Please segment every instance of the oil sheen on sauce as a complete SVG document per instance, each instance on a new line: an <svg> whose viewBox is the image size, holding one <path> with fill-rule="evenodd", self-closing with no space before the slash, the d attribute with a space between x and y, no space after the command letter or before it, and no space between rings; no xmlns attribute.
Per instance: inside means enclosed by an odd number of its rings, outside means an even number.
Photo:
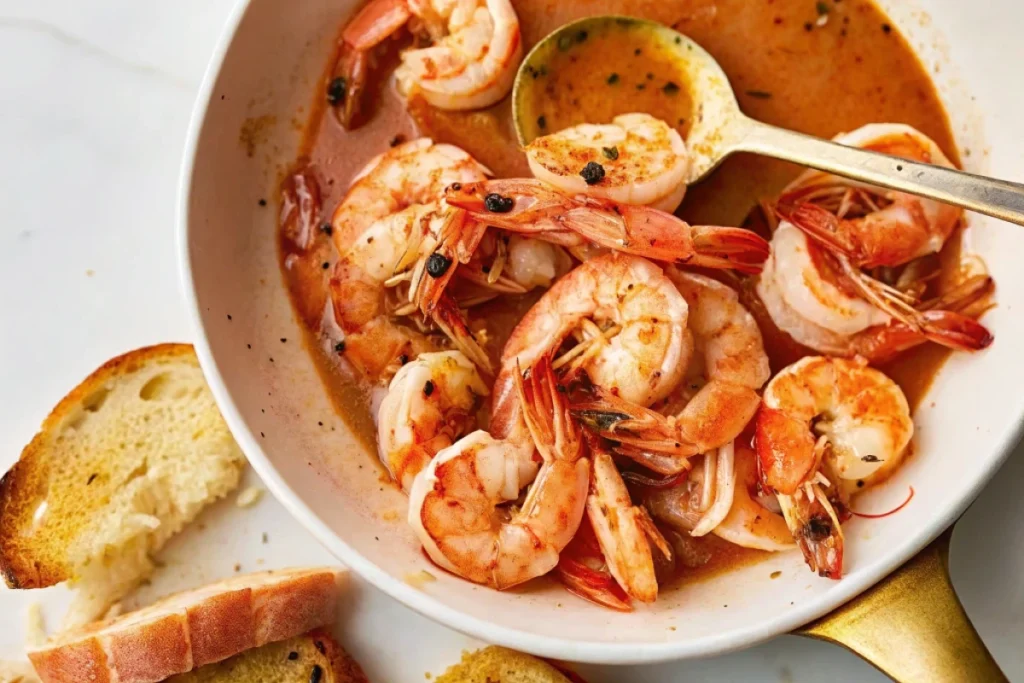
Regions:
<svg viewBox="0 0 1024 683"><path fill-rule="evenodd" d="M931 80L904 38L875 5L866 0L770 0L596 0L574 3L551 0L514 0L527 50L552 30L582 16L601 14L630 15L659 21L691 37L712 53L729 77L743 111L762 121L827 138L870 122L903 121L930 135L955 162L958 158L949 123ZM405 102L390 88L377 83L370 121L351 133L343 130L324 103L325 76L311 114L304 148L296 165L305 171L285 181L283 215L291 215L281 230L281 263L297 312L309 329L308 342L340 412L374 452L374 433L367 392L340 372L335 355L320 333L329 269L337 257L325 232L314 230L300 249L294 236L299 207L294 179L305 177L314 191L298 192L313 224L326 224L354 174L371 158L396 143L421 135L462 147L501 177L529 176L528 165L516 142L508 97L489 109L467 112L441 112L420 101ZM663 86L675 78L671 66L653 51L639 55L630 35L588 36L561 56L572 66L571 89L558 87L559 96L542 113L547 131L584 121L600 123L626 111L650 111L685 131L692 103ZM784 162L747 155L731 157L706 180L690 189L678 215L694 224L739 225L755 214L758 199L774 197L801 170ZM948 353L932 345L917 349L883 368L903 387L912 406L918 404ZM759 559L761 553L739 549L712 537L697 545L701 568L684 573L689 581ZM774 371L805 352L760 317ZM501 341L528 302L480 311L491 322L504 321L493 336ZM954 238L941 256L944 263L956 263L958 239ZM395 55L387 56L381 74L394 67Z"/></svg>

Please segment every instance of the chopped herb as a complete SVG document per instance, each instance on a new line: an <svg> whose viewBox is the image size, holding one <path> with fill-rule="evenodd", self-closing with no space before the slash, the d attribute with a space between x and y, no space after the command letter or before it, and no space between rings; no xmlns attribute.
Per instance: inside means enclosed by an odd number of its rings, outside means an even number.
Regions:
<svg viewBox="0 0 1024 683"><path fill-rule="evenodd" d="M674 82L670 81L664 85L662 89L665 94L671 96L676 95L680 90L680 86Z"/></svg>
<svg viewBox="0 0 1024 683"><path fill-rule="evenodd" d="M757 90L747 90L746 94L750 97L758 99L771 99L772 95L770 92Z"/></svg>
<svg viewBox="0 0 1024 683"><path fill-rule="evenodd" d="M330 223L326 223L321 226L321 232L330 237L333 233L333 227Z"/></svg>
<svg viewBox="0 0 1024 683"><path fill-rule="evenodd" d="M674 43L677 45L681 44L682 40L681 38L682 37L676 36L674 40Z"/></svg>
<svg viewBox="0 0 1024 683"><path fill-rule="evenodd" d="M432 395L435 389L435 386L432 380L427 380L424 386L424 395L428 397Z"/></svg>
<svg viewBox="0 0 1024 683"><path fill-rule="evenodd" d="M94 473L89 476L87 481L87 485L91 485L92 482L96 479L98 475L97 473Z"/></svg>
<svg viewBox="0 0 1024 683"><path fill-rule="evenodd" d="M322 641L318 640L317 639L314 643L314 644L318 652L322 653L320 654L325 654L326 650L324 645Z"/></svg>
<svg viewBox="0 0 1024 683"><path fill-rule="evenodd" d="M775 579L780 577L782 573L781 571L775 571L770 574L770 579Z"/></svg>
<svg viewBox="0 0 1024 683"><path fill-rule="evenodd" d="M871 454L860 457L863 462L875 463L876 462L882 462L882 460L875 455Z"/></svg>
<svg viewBox="0 0 1024 683"><path fill-rule="evenodd" d="M580 30L576 35L576 39L579 44L586 41L588 37L588 34L586 30Z"/></svg>
<svg viewBox="0 0 1024 683"><path fill-rule="evenodd" d="M546 120L545 116L542 115L537 118L537 124L538 128L543 129L547 128L546 127Z"/></svg>
<svg viewBox="0 0 1024 683"><path fill-rule="evenodd" d="M816 10L819 16L823 16L828 14L830 12L830 8L828 4L824 2L819 0L816 5Z"/></svg>
<svg viewBox="0 0 1024 683"><path fill-rule="evenodd" d="M596 162L588 162L582 170L580 174L588 185L594 185L600 182L605 176L605 170L603 166Z"/></svg>
<svg viewBox="0 0 1024 683"><path fill-rule="evenodd" d="M617 73L613 73L608 76L606 83L610 85L613 85L619 82L619 76Z"/></svg>
<svg viewBox="0 0 1024 683"><path fill-rule="evenodd" d="M617 160L619 157L619 150L614 146L612 147L603 147L602 152L605 157L610 160Z"/></svg>
<svg viewBox="0 0 1024 683"><path fill-rule="evenodd" d="M575 37L566 33L561 35L558 39L557 44L558 49L563 52L569 50L573 45L575 41Z"/></svg>
<svg viewBox="0 0 1024 683"><path fill-rule="evenodd" d="M452 259L438 252L433 252L428 258L426 265L427 272L431 277L438 278L445 274L452 264Z"/></svg>
<svg viewBox="0 0 1024 683"><path fill-rule="evenodd" d="M337 353L342 353L346 350L346 345L345 341L340 341L335 344L334 349Z"/></svg>
<svg viewBox="0 0 1024 683"><path fill-rule="evenodd" d="M330 104L335 105L344 101L347 89L347 80L343 77L337 77L330 82L327 89L327 99Z"/></svg>
<svg viewBox="0 0 1024 683"><path fill-rule="evenodd" d="M496 193L490 193L485 198L485 207L489 212L496 213L508 213L514 208L514 199L510 197L505 197Z"/></svg>

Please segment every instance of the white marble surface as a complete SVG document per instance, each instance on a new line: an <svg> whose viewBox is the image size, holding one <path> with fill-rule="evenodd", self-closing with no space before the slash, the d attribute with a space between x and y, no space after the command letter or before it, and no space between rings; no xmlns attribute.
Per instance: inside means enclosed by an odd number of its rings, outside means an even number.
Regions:
<svg viewBox="0 0 1024 683"><path fill-rule="evenodd" d="M173 211L181 149L193 100L207 60L233 0L36 0L31 3L0 0L0 279L0 469L10 465L54 402L103 360L130 348L157 341L188 340L191 334L180 299L174 248ZM1024 581L1024 500L1018 491L1024 468L1018 451L961 521L955 534L952 561L954 581L969 614L1011 679L1024 679ZM145 597L233 572L236 562L244 570L306 562L331 562L331 558L270 498L244 512L225 502L203 517L203 529L193 529L163 554L167 565ZM455 659L470 640L434 625L357 581L338 631L378 681L413 681ZM745 652L707 660L632 669L587 669L592 681L850 681L883 680L875 670L837 647L785 636ZM24 610L31 601L42 600L54 620L65 598L63 588L27 593L0 590L0 657L19 657L24 631Z"/></svg>

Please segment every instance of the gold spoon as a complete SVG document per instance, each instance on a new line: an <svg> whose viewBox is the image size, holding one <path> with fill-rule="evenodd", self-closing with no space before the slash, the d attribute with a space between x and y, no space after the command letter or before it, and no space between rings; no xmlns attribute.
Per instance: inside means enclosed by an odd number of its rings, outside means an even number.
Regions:
<svg viewBox="0 0 1024 683"><path fill-rule="evenodd" d="M540 131L526 112L546 82L535 75L551 63L551 56L576 36L596 33L617 25L646 31L648 40L657 41L664 51L677 57L695 113L686 140L691 156L690 184L703 179L727 157L737 152L748 152L780 159L878 186L927 197L1024 226L1024 185L917 162L851 147L759 122L742 114L728 78L712 56L690 38L656 22L630 17L604 15L581 19L562 26L540 41L525 58L517 74L513 91L513 116L520 144L527 145Z"/></svg>

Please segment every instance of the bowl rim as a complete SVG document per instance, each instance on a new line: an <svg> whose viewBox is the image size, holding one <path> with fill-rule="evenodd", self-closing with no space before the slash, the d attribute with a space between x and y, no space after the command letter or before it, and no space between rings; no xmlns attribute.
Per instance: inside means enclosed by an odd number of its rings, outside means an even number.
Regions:
<svg viewBox="0 0 1024 683"><path fill-rule="evenodd" d="M461 612L381 570L331 530L280 476L232 399L214 358L204 325L193 273L190 250L189 209L195 160L201 134L221 68L252 0L237 0L226 21L206 69L190 117L179 176L175 224L181 286L188 317L194 332L194 346L207 382L231 432L250 463L272 494L325 548L373 586L417 612L441 624L478 639L546 657L597 664L645 664L716 655L749 647L793 630L827 614L877 583L912 557L956 521L1003 464L1024 433L1024 416L992 441L998 455L964 496L951 502L898 545L835 584L833 589L816 596L773 619L763 620L723 634L713 634L690 640L647 643L592 641L547 637L500 625Z"/></svg>

